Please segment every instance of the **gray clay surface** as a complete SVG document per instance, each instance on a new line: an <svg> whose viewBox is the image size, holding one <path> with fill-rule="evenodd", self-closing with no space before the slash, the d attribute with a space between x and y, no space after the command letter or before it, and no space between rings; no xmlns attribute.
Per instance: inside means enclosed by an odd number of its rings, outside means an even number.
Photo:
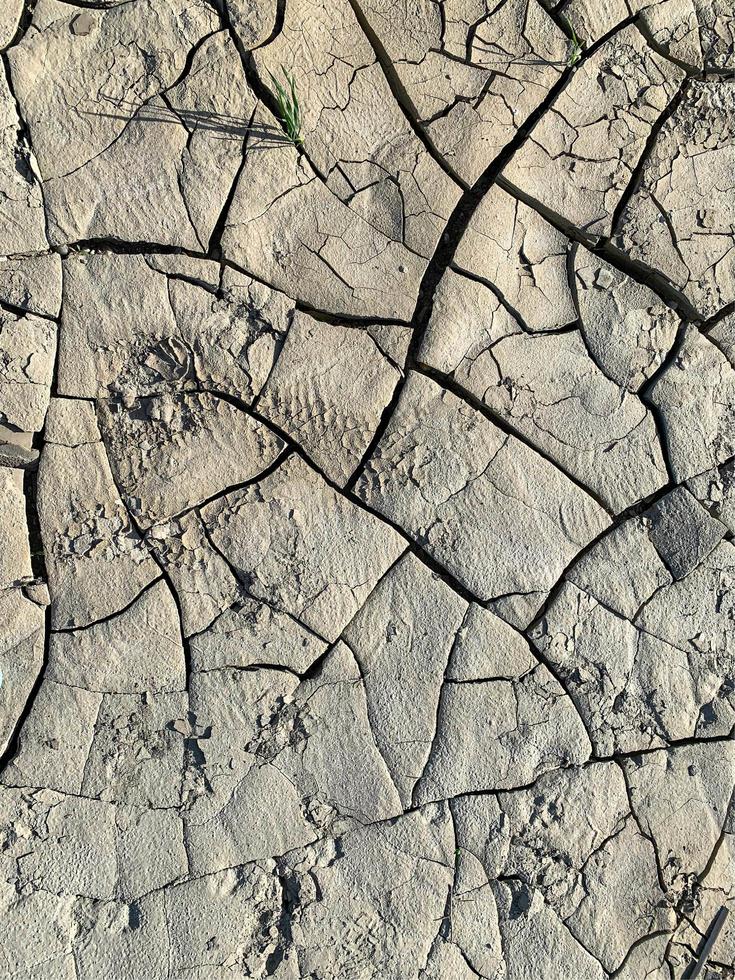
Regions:
<svg viewBox="0 0 735 980"><path fill-rule="evenodd" d="M685 980L721 907L731 910L702 978L735 979L735 8L722 0L0 0L0 825L0 978L18 980ZM286 135L272 79L292 72L302 112L299 141Z"/></svg>

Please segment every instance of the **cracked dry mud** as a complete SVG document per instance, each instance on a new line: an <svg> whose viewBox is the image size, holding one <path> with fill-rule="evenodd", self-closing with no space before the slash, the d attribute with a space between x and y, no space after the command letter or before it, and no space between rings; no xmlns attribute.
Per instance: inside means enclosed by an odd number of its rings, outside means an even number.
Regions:
<svg viewBox="0 0 735 980"><path fill-rule="evenodd" d="M0 978L28 980L685 980L721 908L731 910L702 977L734 980L735 941L735 13L729 0L3 0L0 4L0 858ZM284 135L270 78L292 70L303 108L302 145Z"/></svg>

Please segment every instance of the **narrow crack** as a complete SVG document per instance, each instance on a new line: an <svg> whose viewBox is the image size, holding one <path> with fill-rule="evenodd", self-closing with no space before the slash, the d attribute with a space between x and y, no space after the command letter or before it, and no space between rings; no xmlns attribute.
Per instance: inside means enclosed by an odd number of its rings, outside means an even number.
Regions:
<svg viewBox="0 0 735 980"><path fill-rule="evenodd" d="M571 240L580 244L634 281L647 287L659 297L662 303L694 321L701 321L701 316L683 292L679 289L663 274L639 261L632 258L611 242L610 238L589 233L577 227L545 206L513 184L501 174L497 179L497 185L509 194L539 214L551 225Z"/></svg>
<svg viewBox="0 0 735 980"><path fill-rule="evenodd" d="M38 694L44 681L50 655L51 621L51 604L45 608L44 623L44 645L41 666L16 721L12 734L8 740L5 750L0 756L0 775L4 774L9 766L19 754L21 746L22 730L32 710Z"/></svg>
<svg viewBox="0 0 735 980"><path fill-rule="evenodd" d="M156 586L164 580L162 575L159 575L146 585L127 603L123 606L108 614L81 626L67 627L57 627L51 629L52 635L67 635L74 636L110 622L122 616L133 608L139 600Z"/></svg>
<svg viewBox="0 0 735 980"><path fill-rule="evenodd" d="M214 259L222 261L223 257L221 241L226 227L228 215L247 160L248 147L254 120L260 103L256 102L247 125L242 150L242 157L222 208L209 239L207 253Z"/></svg>
<svg viewBox="0 0 735 980"><path fill-rule="evenodd" d="M673 96L668 105L653 124L640 157L633 171L626 187L613 213L610 226L611 230L610 238L614 237L618 231L623 215L635 193L639 189L643 175L653 149L663 128L679 108L688 91L689 85L689 79L685 78ZM640 30L640 21L635 24Z"/></svg>
<svg viewBox="0 0 735 980"><path fill-rule="evenodd" d="M469 190L469 185L456 171L436 147L424 127L418 122L419 114L400 78L392 61L357 0L348 0L360 27L372 49L395 101L414 134L429 155L445 174L466 191Z"/></svg>
<svg viewBox="0 0 735 980"><path fill-rule="evenodd" d="M102 437L101 444L104 450L110 472L119 498L126 512L131 525L146 549L149 555L161 572L161 577L165 582L176 607L179 622L180 638L184 655L186 678L185 690L189 694L192 671L192 658L189 640L185 633L182 604L167 567L155 550L150 545L143 530L130 510L125 503L127 496L118 482L104 435L104 426L100 425L99 406L96 406L97 425Z"/></svg>
<svg viewBox="0 0 735 980"><path fill-rule="evenodd" d="M30 27L38 0L23 0L23 6L15 34L7 46L4 50L11 48L20 43L23 38Z"/></svg>
<svg viewBox="0 0 735 980"><path fill-rule="evenodd" d="M594 500L612 520L614 514L596 491L582 482L557 460L531 441L521 430L515 427L504 417L496 413L479 398L455 381L453 377L438 370L419 360L414 367L415 371L428 377L466 403L497 428L521 442L533 453L543 459L561 473L582 492Z"/></svg>
<svg viewBox="0 0 735 980"><path fill-rule="evenodd" d="M683 347L686 335L688 324L686 320L681 320L673 343L656 370L638 390L638 396L651 413L658 433L658 440L664 460L668 477L667 490L673 489L678 482L672 460L669 433L664 413L651 397L650 392L659 379L669 371L676 361Z"/></svg>

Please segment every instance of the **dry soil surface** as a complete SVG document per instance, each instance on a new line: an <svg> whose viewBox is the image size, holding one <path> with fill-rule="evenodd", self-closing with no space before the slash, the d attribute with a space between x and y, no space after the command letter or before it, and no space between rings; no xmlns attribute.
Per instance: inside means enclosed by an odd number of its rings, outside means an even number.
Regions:
<svg viewBox="0 0 735 980"><path fill-rule="evenodd" d="M733 909L702 976L735 977L735 13L727 0L165 0L1 0L0 26L0 976L20 980L676 980L687 976L721 907ZM283 67L292 73L302 111L301 142L287 138L275 95Z"/></svg>

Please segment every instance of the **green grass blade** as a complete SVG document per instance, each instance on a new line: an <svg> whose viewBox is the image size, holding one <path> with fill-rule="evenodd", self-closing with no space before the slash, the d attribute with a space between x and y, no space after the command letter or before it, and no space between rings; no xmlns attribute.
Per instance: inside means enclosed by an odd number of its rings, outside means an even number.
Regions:
<svg viewBox="0 0 735 980"><path fill-rule="evenodd" d="M301 131L302 121L302 115L297 93L297 88L294 76L282 65L281 68L288 88L269 71L273 85L279 113L284 129L290 140L297 146L302 143Z"/></svg>

